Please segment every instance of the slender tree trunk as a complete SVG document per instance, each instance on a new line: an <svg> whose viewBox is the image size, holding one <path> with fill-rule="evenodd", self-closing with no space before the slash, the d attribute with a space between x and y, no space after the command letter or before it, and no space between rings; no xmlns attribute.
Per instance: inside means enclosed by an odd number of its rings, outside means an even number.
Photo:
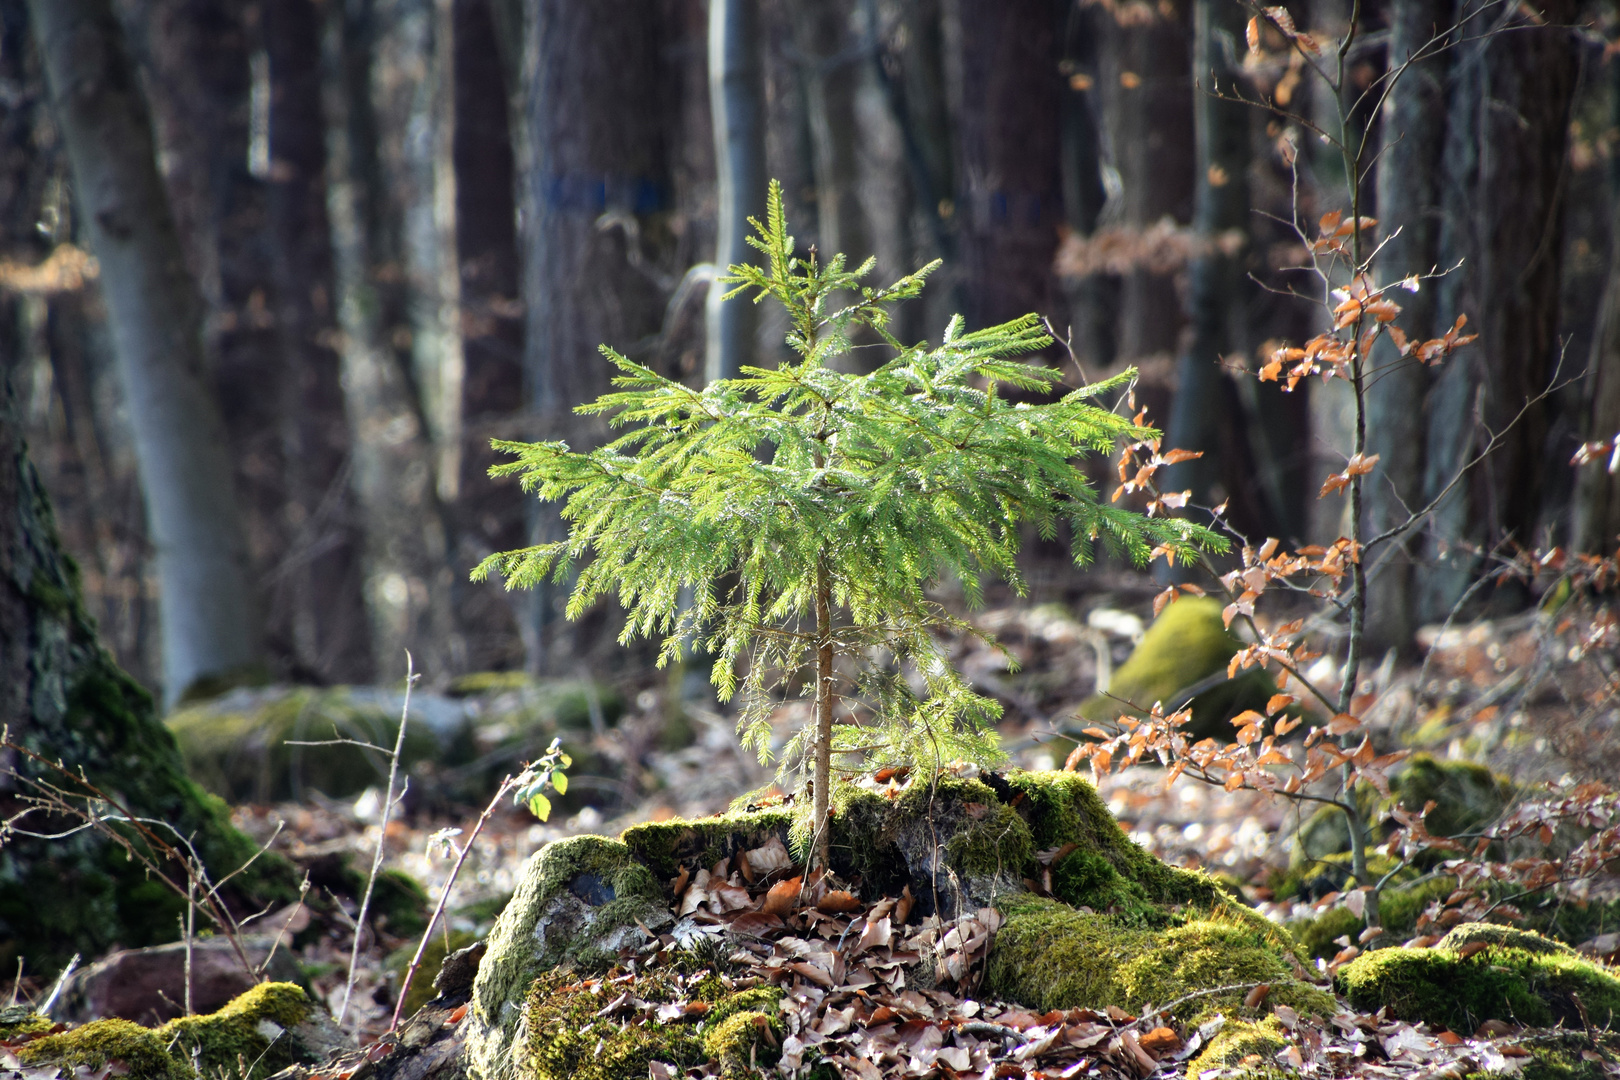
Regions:
<svg viewBox="0 0 1620 1080"><path fill-rule="evenodd" d="M824 558L817 566L816 593L816 621L817 653L815 710L816 731L813 788L813 827L815 831L815 866L825 869L829 867L830 831L828 814L830 802L831 780L830 763L833 720L833 675L834 647L832 633L831 586L829 569Z"/></svg>
<svg viewBox="0 0 1620 1080"><path fill-rule="evenodd" d="M731 265L757 262L757 254L745 241L752 231L747 219L763 220L765 203L763 93L760 60L759 0L711 0L709 18L709 93L716 157L718 218L715 264L721 274ZM752 362L757 321L751 298L740 297L723 304L720 299L731 287L717 284L709 286L704 379L735 378L743 365Z"/></svg>
<svg viewBox="0 0 1620 1080"><path fill-rule="evenodd" d="M1049 0L959 0L961 92L958 121L959 153L957 213L961 234L961 256L972 325L987 326L1031 312L1058 314L1052 263L1064 219L1060 159L1060 95L1062 90L1056 20Z"/></svg>
<svg viewBox="0 0 1620 1080"><path fill-rule="evenodd" d="M1243 33L1244 9L1225 0L1194 0L1194 102L1196 159L1195 234L1209 249L1195 258L1191 266L1188 312L1193 335L1177 362L1177 385L1167 428L1168 446L1204 453L1202 458L1172 467L1165 481L1173 490L1191 489L1195 503L1209 505L1214 488L1223 478L1223 426L1229 430L1236 394L1220 368L1223 357L1241 347L1246 330L1243 317L1243 265L1238 256L1226 254L1214 245L1230 230L1246 231L1249 206L1247 175L1250 155L1247 107L1217 98L1219 90L1233 86L1229 47Z"/></svg>
<svg viewBox="0 0 1620 1080"><path fill-rule="evenodd" d="M516 42L503 45L491 0L456 0L454 38L456 244L460 263L461 335L465 366L461 397L463 436L459 494L455 502L457 575L456 612L466 643L469 670L521 668L523 659L518 629L528 598L468 582L459 568L472 566L491 552L521 547L525 542L525 508L508 483L491 480L487 470L500 459L489 446L492 438L518 436L517 421L523 410L523 321L515 203L514 133L508 112L511 92L501 67L488 61Z"/></svg>
<svg viewBox="0 0 1620 1080"><path fill-rule="evenodd" d="M1063 197L1068 227L1078 236L1090 236L1098 227L1109 198L1104 177L1105 151L1097 87L1100 29L1097 21L1105 15L1099 8L1070 2L1063 4L1063 49L1058 71L1069 79L1061 93L1061 161ZM1118 294L1117 282L1102 275L1094 275L1067 283L1075 350L1092 378L1113 365L1117 352L1117 330L1113 316Z"/></svg>
<svg viewBox="0 0 1620 1080"><path fill-rule="evenodd" d="M1411 275L1425 275L1437 269L1439 219L1436 211L1446 123L1445 92L1451 51L1434 51L1431 41L1455 23L1455 0L1397 0L1392 4L1388 69L1399 74L1382 119L1382 150L1377 173L1377 199L1380 210L1378 279L1386 285ZM1381 458L1367 491L1369 532L1375 536L1404 520L1423 503L1424 403L1430 372L1416 360L1402 359L1386 337L1375 347L1366 399L1369 449ZM1374 554L1369 574L1367 644L1376 655L1390 648L1409 649L1417 625L1411 556L1415 533L1396 546ZM1434 336L1435 281L1427 280L1414 292L1395 290L1391 295L1404 309L1398 323L1410 338L1424 340Z"/></svg>
<svg viewBox="0 0 1620 1080"><path fill-rule="evenodd" d="M579 451L602 439L602 425L574 417L572 407L608 390L611 368L597 353L599 343L631 351L661 328L664 306L661 282L646 264L647 229L670 198L666 111L679 103L662 54L661 6L653 0L602 0L588 5L559 0L527 0L523 125L527 152L520 184L524 226L526 357L529 402L543 438L567 440ZM566 591L540 587L526 639L530 670L571 672L583 638L557 632ZM536 506L531 535L542 541L563 535L555 506Z"/></svg>
<svg viewBox="0 0 1620 1080"><path fill-rule="evenodd" d="M1609 186L1611 213L1610 266L1584 382L1580 433L1584 441L1620 439L1620 161L1610 160ZM1576 551L1611 555L1620 539L1620 470L1610 471L1610 457L1605 456L1580 467L1577 475L1571 529L1571 542ZM1610 122L1620 121L1620 65L1609 64Z"/></svg>
<svg viewBox="0 0 1620 1080"><path fill-rule="evenodd" d="M376 675L365 596L364 534L352 484L353 458L341 379L342 361L338 349L337 289L326 204L326 119L322 98L320 14L312 0L279 0L261 8L262 39L268 66L266 241L275 285L276 323L287 371L282 383L281 427L289 497L288 513L298 524L285 572L294 610L293 638L299 663L326 682L366 682Z"/></svg>
<svg viewBox="0 0 1620 1080"><path fill-rule="evenodd" d="M1527 545L1538 516L1549 407L1543 395L1558 358L1557 330L1563 193L1569 114L1579 68L1575 36L1566 28L1576 12L1573 0L1548 5L1544 25L1528 25L1515 11L1504 14L1509 32L1479 35L1456 54L1446 141L1440 264L1464 263L1460 271L1441 282L1434 326L1443 330L1464 314L1481 339L1453 356L1439 373L1430 396L1425 473L1425 498L1438 497L1493 431L1503 436L1489 460L1456 487L1435 516L1432 553L1438 565L1424 577L1422 617L1442 618L1462 596L1481 550L1509 537Z"/></svg>
<svg viewBox="0 0 1620 1080"><path fill-rule="evenodd" d="M30 0L30 9L86 223L102 272L102 283L133 422L161 579L166 699L172 702L202 681L232 677L261 663L260 628L247 575L247 556L232 489L224 428L207 380L196 289L188 274L155 160L151 124L109 0Z"/></svg>
<svg viewBox="0 0 1620 1080"><path fill-rule="evenodd" d="M411 357L412 329L402 214L386 184L382 146L402 142L410 110L395 97L382 101L376 70L378 14L371 0L348 0L330 12L324 49L328 151L327 202L333 240L342 346L343 385L354 450L353 480L366 531L366 592L379 668L388 674L397 671L407 648L430 678L449 674L452 636L445 529L435 485L437 463ZM408 99L410 84L389 87Z"/></svg>
<svg viewBox="0 0 1620 1080"><path fill-rule="evenodd" d="M803 56L805 96L810 129L816 191L817 247L823 261L842 251L856 265L872 253L871 230L859 200L858 132L856 106L858 51L852 47L857 41L853 0L822 0L818 3L794 5L796 42Z"/></svg>

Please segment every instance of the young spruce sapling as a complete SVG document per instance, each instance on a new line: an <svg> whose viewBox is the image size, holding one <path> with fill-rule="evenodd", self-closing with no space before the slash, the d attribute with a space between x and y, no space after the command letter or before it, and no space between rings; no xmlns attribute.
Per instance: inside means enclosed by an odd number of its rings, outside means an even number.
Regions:
<svg viewBox="0 0 1620 1080"><path fill-rule="evenodd" d="M714 656L712 679L723 701L745 690L739 731L765 761L770 755L772 692L796 684L814 698L814 725L794 735L782 754L782 772L811 766L813 855L825 866L832 763L939 765L958 759L995 764L997 703L975 693L952 666L934 633L948 627L972 631L927 594L927 586L951 575L974 604L986 574L1025 588L1015 559L1025 523L1050 538L1068 521L1078 564L1089 562L1096 543L1137 563L1225 546L1213 533L1181 520L1146 516L1102 502L1075 459L1155 435L1091 402L1123 387L1132 371L1039 404L1008 400L1001 388L1051 396L1061 381L1059 372L1018 359L1052 344L1035 314L972 333L954 316L938 345L901 343L887 329L891 305L918 295L935 263L880 290L861 285L875 263L847 271L844 256L798 258L784 220L780 187L772 182L766 223L753 222L765 266L733 265L725 282L785 307L794 361L692 389L606 348L618 389L575 411L606 416L626 433L599 449L579 454L563 442L493 443L518 460L493 468L492 475L520 475L524 489L565 503L566 540L491 556L473 574L479 580L496 571L511 589L574 578L566 614L575 618L612 592L629 613L620 641L662 635L661 664L695 640ZM859 327L881 339L893 356L868 375L835 369Z"/></svg>

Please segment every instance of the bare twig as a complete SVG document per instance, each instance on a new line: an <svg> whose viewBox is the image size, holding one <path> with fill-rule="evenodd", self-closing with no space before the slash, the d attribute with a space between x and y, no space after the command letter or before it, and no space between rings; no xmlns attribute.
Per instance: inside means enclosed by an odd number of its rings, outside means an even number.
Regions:
<svg viewBox="0 0 1620 1080"><path fill-rule="evenodd" d="M343 1001L335 1021L340 1025L344 1022L350 1003L357 973L366 917L385 852L389 819L396 801L395 786L406 736L411 689L418 676L414 671L413 658L406 650L407 674L400 720L394 747L391 754L387 785L382 807L379 836L372 864L356 918L350 963L346 981Z"/></svg>

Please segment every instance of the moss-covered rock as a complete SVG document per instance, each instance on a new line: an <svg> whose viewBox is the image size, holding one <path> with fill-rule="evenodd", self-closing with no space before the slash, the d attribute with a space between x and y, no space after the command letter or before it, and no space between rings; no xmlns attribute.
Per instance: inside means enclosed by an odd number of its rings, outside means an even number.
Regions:
<svg viewBox="0 0 1620 1080"><path fill-rule="evenodd" d="M1142 715L1157 702L1168 708L1180 704L1185 691L1225 671L1230 660L1242 644L1223 624L1220 604L1212 598L1184 597L1167 606L1149 628L1124 664L1114 673L1107 693L1094 696L1080 706L1079 716L1092 722L1111 720L1122 713ZM1247 709L1262 710L1269 697L1276 693L1275 681L1261 669L1251 669L1231 679L1221 681L1191 698L1193 717L1187 730L1193 738L1230 738L1234 731L1226 721Z"/></svg>
<svg viewBox="0 0 1620 1080"><path fill-rule="evenodd" d="M702 1063L704 1054L694 1026L656 1023L627 1023L618 1018L598 1015L606 1002L575 975L555 971L537 978L526 998L523 1038L507 1065L507 1074L522 1080L621 1080L648 1075L651 1062L662 1062L682 1068ZM655 975L637 981L636 995L646 1002L661 1003L673 1000L673 990ZM472 1076L486 1075L473 1067Z"/></svg>
<svg viewBox="0 0 1620 1080"><path fill-rule="evenodd" d="M1264 982L1272 986L1266 1005L1287 1004L1301 1012L1329 1014L1335 1009L1332 996L1300 980L1298 963L1282 930L1244 908L1225 904L1186 912L1165 929L1147 929L1110 916L1085 913L1055 901L1024 895L1001 905L1006 918L990 956L984 992L1037 1009L1116 1006L1129 1010L1168 1005L1200 991ZM1182 1019L1241 1009L1244 990L1196 997L1177 1006L1173 1014Z"/></svg>
<svg viewBox="0 0 1620 1080"><path fill-rule="evenodd" d="M1223 1076L1251 1078L1282 1076L1285 1072L1276 1062L1276 1058L1287 1046L1283 1028L1276 1018L1269 1016L1259 1021L1228 1020L1188 1068L1189 1077L1201 1077L1207 1070L1220 1069Z"/></svg>
<svg viewBox="0 0 1620 1080"><path fill-rule="evenodd" d="M505 1080L513 1075L513 1041L535 980L548 971L585 972L608 968L623 950L648 945L647 929L656 932L672 923L662 887L626 844L598 836L580 836L547 844L526 863L517 891L494 924L474 987L468 1022L466 1061L475 1080Z"/></svg>
<svg viewBox="0 0 1620 1080"><path fill-rule="evenodd" d="M1539 935L1497 927L1458 929L1432 949L1390 948L1367 953L1338 970L1334 985L1357 1008L1369 1012L1386 1006L1395 1017L1469 1033L1488 1018L1541 1026L1561 1022L1575 1026L1607 1027L1620 1020L1620 979L1608 967L1582 958Z"/></svg>
<svg viewBox="0 0 1620 1080"><path fill-rule="evenodd" d="M156 1029L117 1019L102 1020L28 1042L15 1051L20 1061L29 1065L85 1066L94 1070L115 1064L132 1080L196 1080L198 1065L205 1076L228 1073L240 1080L260 1080L291 1064L318 1061L344 1040L322 1011L315 1008L301 987L287 983L265 983L241 995L216 1013L175 1019Z"/></svg>
<svg viewBox="0 0 1620 1080"><path fill-rule="evenodd" d="M786 844L793 819L790 809L768 808L754 811L737 811L700 819L675 818L633 826L622 834L621 839L639 861L647 865L661 881L671 879L684 867L692 870L711 867L723 858L733 858L740 851L758 848L775 838Z"/></svg>
<svg viewBox="0 0 1620 1080"><path fill-rule="evenodd" d="M14 1004L0 1008L0 1040L8 1040L23 1036L40 1034L49 1030L55 1025L52 1020L35 1012L30 1005Z"/></svg>

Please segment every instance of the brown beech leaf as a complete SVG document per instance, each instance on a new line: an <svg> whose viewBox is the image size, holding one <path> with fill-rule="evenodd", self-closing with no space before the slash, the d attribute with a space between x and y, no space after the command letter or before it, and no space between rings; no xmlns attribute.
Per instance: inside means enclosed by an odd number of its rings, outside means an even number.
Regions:
<svg viewBox="0 0 1620 1080"><path fill-rule="evenodd" d="M1265 983L1261 983L1251 989L1244 998L1243 1003L1245 1008L1254 1009L1264 1002L1271 990L1271 986Z"/></svg>
<svg viewBox="0 0 1620 1080"><path fill-rule="evenodd" d="M793 911L797 903L802 883L802 877L795 876L771 887L767 892L764 904L761 910L763 914L785 917Z"/></svg>
<svg viewBox="0 0 1620 1080"><path fill-rule="evenodd" d="M826 915L846 914L860 909L861 903L859 899L849 892L844 890L830 890L819 901L816 906L817 910Z"/></svg>
<svg viewBox="0 0 1620 1080"><path fill-rule="evenodd" d="M1178 1050L1182 1044L1180 1037L1171 1029L1167 1027L1156 1027L1151 1031L1141 1036L1139 1041L1142 1048L1150 1054L1156 1057Z"/></svg>

